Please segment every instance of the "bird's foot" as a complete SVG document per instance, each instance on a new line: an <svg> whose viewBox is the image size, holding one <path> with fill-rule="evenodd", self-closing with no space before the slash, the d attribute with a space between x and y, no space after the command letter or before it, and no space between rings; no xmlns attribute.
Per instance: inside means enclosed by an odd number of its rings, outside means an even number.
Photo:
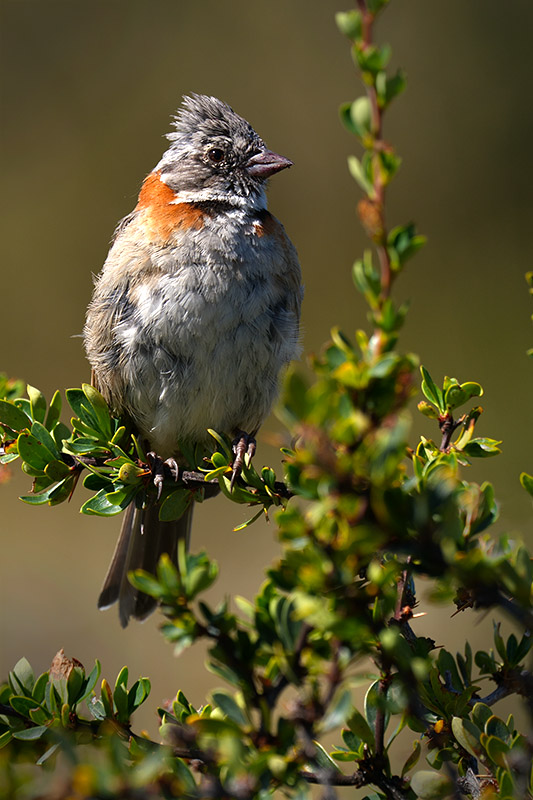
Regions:
<svg viewBox="0 0 533 800"><path fill-rule="evenodd" d="M157 499L160 499L165 478L169 475L177 482L179 475L179 467L176 460L171 457L165 460L161 459L155 452L152 451L147 453L148 462L151 469L152 479L157 492Z"/></svg>
<svg viewBox="0 0 533 800"><path fill-rule="evenodd" d="M230 483L230 491L232 491L236 480L240 476L244 462L245 456L248 456L250 460L254 456L256 449L256 441L254 436L241 431L232 444L232 449L235 457L233 461L232 470L232 475Z"/></svg>

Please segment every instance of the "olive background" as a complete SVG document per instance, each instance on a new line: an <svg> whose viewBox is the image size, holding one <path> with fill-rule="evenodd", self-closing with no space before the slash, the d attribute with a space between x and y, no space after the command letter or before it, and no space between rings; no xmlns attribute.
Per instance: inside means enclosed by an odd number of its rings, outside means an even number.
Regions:
<svg viewBox="0 0 533 800"><path fill-rule="evenodd" d="M347 171L346 156L360 148L338 121L338 105L363 93L345 40L335 28L334 12L345 8L339 0L231 0L4 0L0 3L1 177L0 369L40 388L47 395L90 379L80 336L95 274L103 263L115 223L133 208L141 181L158 160L167 143L163 136L182 95L192 91L217 95L250 121L271 148L293 159L294 167L271 180L269 208L281 219L299 252L306 284L303 318L303 351L317 351L337 324L349 335L366 324L366 308L351 283L351 264L368 244L354 214L360 192ZM414 221L430 241L396 283L395 296L412 304L400 342L402 350L417 352L436 380L447 374L480 382L486 390L478 433L503 440L503 455L474 465L464 477L494 482L502 513L496 529L531 540L531 501L517 481L521 470L533 472L531 405L533 366L525 351L533 345L532 306L523 275L531 266L532 25L533 7L529 2L393 0L377 27L377 39L393 46L393 65L406 68L409 86L385 117L385 135L403 157L402 169L390 189L387 214L390 225ZM61 646L89 669L97 656L109 681L127 663L133 676L150 675L154 690L136 724L156 730L155 706L182 688L195 705L220 681L204 670L202 644L176 659L157 631L158 615L121 631L115 610L98 612L96 600L121 521L82 516L77 511L87 495L80 486L71 502L55 508L26 506L16 499L30 487L15 466L12 479L0 487L0 678L24 654L41 673ZM244 532L232 532L251 512L218 498L197 508L191 549L205 548L220 564L220 578L209 594L212 603L231 592L253 597L262 580L264 567L276 557L275 525L260 521ZM455 649L467 634L479 642L492 617L480 626L472 612L450 620L450 610L421 605L428 613L416 629ZM279 464L278 452L267 443L280 427L273 416L261 431L256 465ZM439 436L433 425L413 408L412 444L420 434Z"/></svg>

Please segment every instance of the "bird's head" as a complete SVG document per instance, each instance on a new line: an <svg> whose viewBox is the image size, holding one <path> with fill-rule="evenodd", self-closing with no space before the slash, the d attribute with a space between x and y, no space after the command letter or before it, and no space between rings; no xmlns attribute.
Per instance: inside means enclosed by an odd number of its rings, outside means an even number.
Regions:
<svg viewBox="0 0 533 800"><path fill-rule="evenodd" d="M183 104L174 118L174 131L167 135L171 144L156 168L161 174L161 178L181 199L195 201L211 200L228 202L237 206L251 205L257 207L265 206L264 184L270 176L292 165L290 160L269 150L249 123L233 111L231 107L214 97L194 94L184 98Z"/></svg>

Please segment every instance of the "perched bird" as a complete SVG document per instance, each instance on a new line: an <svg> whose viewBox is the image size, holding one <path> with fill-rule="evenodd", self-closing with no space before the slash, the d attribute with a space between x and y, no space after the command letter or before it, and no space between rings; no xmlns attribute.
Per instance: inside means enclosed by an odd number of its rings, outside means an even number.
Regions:
<svg viewBox="0 0 533 800"><path fill-rule="evenodd" d="M280 371L297 353L302 285L298 257L280 222L268 212L264 185L270 176L292 165L292 161L269 150L253 128L226 104L213 97L194 94L185 98L174 120L174 131L167 136L171 144L143 183L135 209L119 223L105 264L96 282L84 330L86 352L93 369L94 382L114 411L130 421L150 451L183 464L182 448L210 442L209 427L238 439L237 458L241 458L268 413L276 396ZM120 536L97 604L103 609L118 601L121 625L126 626L130 617L143 619L155 608L155 600L133 588L127 578L128 571L141 568L153 573L162 552L176 559L177 540L189 537L192 507L177 522L160 522L157 504L141 510L130 504L126 511Z"/></svg>

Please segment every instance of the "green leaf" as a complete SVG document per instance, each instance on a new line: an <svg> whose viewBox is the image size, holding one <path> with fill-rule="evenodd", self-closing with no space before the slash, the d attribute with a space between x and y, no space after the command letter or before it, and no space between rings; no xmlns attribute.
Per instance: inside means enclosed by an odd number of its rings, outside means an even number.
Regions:
<svg viewBox="0 0 533 800"><path fill-rule="evenodd" d="M37 725L41 725L48 724L51 719L51 715L44 707L40 706L35 706L33 709L29 710L29 716L32 722L33 722Z"/></svg>
<svg viewBox="0 0 533 800"><path fill-rule="evenodd" d="M341 772L340 768L318 741L313 742L315 748L314 761L317 766L328 771Z"/></svg>
<svg viewBox="0 0 533 800"><path fill-rule="evenodd" d="M452 410L462 405L472 397L476 396L480 396L483 394L483 390L480 384L472 382L469 382L459 385L454 384L450 385L445 394L445 404L448 409Z"/></svg>
<svg viewBox="0 0 533 800"><path fill-rule="evenodd" d="M82 389L76 388L66 389L65 394L68 402L75 415L87 424L93 427L95 420L90 413L87 407L88 403L87 399Z"/></svg>
<svg viewBox="0 0 533 800"><path fill-rule="evenodd" d="M108 455L108 451L99 445L97 440L93 437L76 437L76 438L63 442L64 450L75 456L84 455L91 455L95 457Z"/></svg>
<svg viewBox="0 0 533 800"><path fill-rule="evenodd" d="M273 469L265 466L261 471L261 477L264 482L271 490L275 490L275 481L276 477L275 473Z"/></svg>
<svg viewBox="0 0 533 800"><path fill-rule="evenodd" d="M164 585L167 592L172 595L180 594L182 587L180 575L178 570L171 558L167 553L163 553L160 558L157 568L157 576L161 583Z"/></svg>
<svg viewBox="0 0 533 800"><path fill-rule="evenodd" d="M52 431L59 420L61 412L62 404L61 395L59 391L56 391L53 396L48 409L45 422L45 426L48 431Z"/></svg>
<svg viewBox="0 0 533 800"><path fill-rule="evenodd" d="M28 385L26 390L30 401L31 413L32 419L39 422L44 422L47 406L45 398L39 390L34 387Z"/></svg>
<svg viewBox="0 0 533 800"><path fill-rule="evenodd" d="M8 730L1 734L0 735L0 749L1 749L8 744L11 740L14 734L10 731Z"/></svg>
<svg viewBox="0 0 533 800"><path fill-rule="evenodd" d="M243 711L237 703L233 696L228 692L222 690L218 690L211 693L213 702L221 709L226 716L238 725L242 727L247 727L249 723Z"/></svg>
<svg viewBox="0 0 533 800"><path fill-rule="evenodd" d="M78 418L73 417L71 421L73 429L81 438L93 439L97 442L101 442L103 438L101 433L95 425L89 425Z"/></svg>
<svg viewBox="0 0 533 800"><path fill-rule="evenodd" d="M368 10L375 16L384 6L388 4L389 0L367 0Z"/></svg>
<svg viewBox="0 0 533 800"><path fill-rule="evenodd" d="M61 746L59 742L49 747L45 752L36 762L36 766L40 766L45 763L45 761L49 759Z"/></svg>
<svg viewBox="0 0 533 800"><path fill-rule="evenodd" d="M484 394L484 390L480 384L476 382L466 382L461 384L460 383L460 387L467 396L467 399L474 397L482 396Z"/></svg>
<svg viewBox="0 0 533 800"><path fill-rule="evenodd" d="M58 710L57 703L57 697L53 681L49 680L45 687L45 705L48 710L52 715L56 715Z"/></svg>
<svg viewBox="0 0 533 800"><path fill-rule="evenodd" d="M437 387L428 371L421 365L420 370L423 378L421 386L422 391L426 398L438 408L443 415L445 412L442 391Z"/></svg>
<svg viewBox="0 0 533 800"><path fill-rule="evenodd" d="M31 697L35 681L34 673L30 664L26 658L22 657L16 664L13 669L9 674L9 682L14 693Z"/></svg>
<svg viewBox="0 0 533 800"><path fill-rule="evenodd" d="M500 718L493 714L485 721L485 733L490 736L496 736L503 741L507 743L510 740L511 732L505 723Z"/></svg>
<svg viewBox="0 0 533 800"><path fill-rule="evenodd" d="M494 642L498 653L504 663L506 660L506 648L504 643L503 638L500 633L501 624L493 621L493 632Z"/></svg>
<svg viewBox="0 0 533 800"><path fill-rule="evenodd" d="M387 76L386 71L380 71L376 77L376 90L378 97L378 103L381 108L386 108L392 101L396 97L405 90L407 83L406 76L403 70L399 69L393 76Z"/></svg>
<svg viewBox="0 0 533 800"><path fill-rule="evenodd" d="M125 724L129 721L128 698L128 690L124 684L118 684L113 691L113 699L114 705L117 710L117 716L120 723Z"/></svg>
<svg viewBox="0 0 533 800"><path fill-rule="evenodd" d="M458 743L469 753L475 757L478 758L482 751L479 740L480 732L476 726L469 720L454 716L452 719L452 731Z"/></svg>
<svg viewBox="0 0 533 800"><path fill-rule="evenodd" d="M47 732L48 728L46 725L42 725L19 731L13 733L13 738L23 741L32 741L40 739L43 735L43 734Z"/></svg>
<svg viewBox="0 0 533 800"><path fill-rule="evenodd" d="M124 666L120 671L117 677L115 684L115 689L120 686L127 687L129 672L128 667Z"/></svg>
<svg viewBox="0 0 533 800"><path fill-rule="evenodd" d="M133 586L143 592L155 598L159 598L163 595L164 590L159 581L150 574L141 570L136 570L128 574L128 579Z"/></svg>
<svg viewBox="0 0 533 800"><path fill-rule="evenodd" d="M301 621L294 618L295 607L295 601L284 596L275 596L269 601L269 611L276 624L276 630L282 643L284 648L290 653L294 650L302 625Z"/></svg>
<svg viewBox="0 0 533 800"><path fill-rule="evenodd" d="M363 167L363 164L354 156L352 155L348 157L348 167L352 176L367 195L370 197L374 197L374 188Z"/></svg>
<svg viewBox="0 0 533 800"><path fill-rule="evenodd" d="M228 461L232 459L232 453L231 446L224 436L212 429L208 429L208 433L214 438L221 449L222 453L226 454Z"/></svg>
<svg viewBox="0 0 533 800"><path fill-rule="evenodd" d="M47 684L49 680L49 672L44 672L46 673L42 673L36 681L33 687L33 697L36 701L40 703L44 700L45 694L45 689Z"/></svg>
<svg viewBox="0 0 533 800"><path fill-rule="evenodd" d="M461 452L470 457L476 457L483 458L495 456L501 453L500 445L501 441L485 438L478 437L470 440L462 449Z"/></svg>
<svg viewBox="0 0 533 800"><path fill-rule="evenodd" d="M72 473L63 480L51 488L48 499L48 504L52 506L63 502L69 498L74 490L76 483L76 473Z"/></svg>
<svg viewBox="0 0 533 800"><path fill-rule="evenodd" d="M102 396L94 387L89 384L83 383L82 390L86 398L90 405L99 429L108 441L112 435L110 413L107 404Z"/></svg>
<svg viewBox="0 0 533 800"><path fill-rule="evenodd" d="M425 401L420 401L417 406L418 410L425 416L432 419L439 419L439 412L434 406L429 403Z"/></svg>
<svg viewBox="0 0 533 800"><path fill-rule="evenodd" d="M86 700L90 695L94 689L100 675L101 671L101 667L100 663L97 659L95 662L95 666L87 678L86 678L84 686L76 702L78 704Z"/></svg>
<svg viewBox="0 0 533 800"><path fill-rule="evenodd" d="M55 459L47 464L44 471L47 477L51 480L55 482L62 480L71 474L71 470L63 461Z"/></svg>
<svg viewBox="0 0 533 800"><path fill-rule="evenodd" d="M81 513L93 515L106 516L114 516L122 511L121 505L116 505L110 502L107 498L107 494L105 489L101 489L98 493L84 503L80 509Z"/></svg>
<svg viewBox="0 0 533 800"><path fill-rule="evenodd" d="M247 520L245 522L241 523L233 528L233 531L236 532L243 530L253 524L257 519L265 514L264 508L261 508L257 513Z"/></svg>
<svg viewBox="0 0 533 800"><path fill-rule="evenodd" d="M410 224L398 226L391 230L387 238L387 245L392 269L396 271L426 243L426 237L420 235L416 235L416 230L414 224Z"/></svg>
<svg viewBox="0 0 533 800"><path fill-rule="evenodd" d="M224 680L230 684L235 686L239 685L241 680L237 674L228 666L217 662L208 660L206 663L206 668L211 672Z"/></svg>
<svg viewBox="0 0 533 800"><path fill-rule="evenodd" d="M421 745L419 741L414 741L413 746L413 751L407 758L402 768L401 773L402 779L410 769L415 766L418 761L420 757L421 751Z"/></svg>
<svg viewBox="0 0 533 800"><path fill-rule="evenodd" d="M524 472L520 473L520 482L524 489L533 497L533 476L530 475Z"/></svg>
<svg viewBox="0 0 533 800"><path fill-rule="evenodd" d="M12 403L5 400L0 400L0 423L6 426L15 432L19 432L30 428L31 424L30 418L20 409Z"/></svg>
<svg viewBox="0 0 533 800"><path fill-rule="evenodd" d="M113 485L108 478L103 475L92 473L94 472L89 472L85 477L83 481L83 486L93 492L97 492L101 489L105 490L106 495L107 494L113 491Z"/></svg>
<svg viewBox="0 0 533 800"><path fill-rule="evenodd" d="M29 714L30 710L38 708L40 704L33 698L27 697L12 696L9 700L9 703L14 710L23 715L27 717Z"/></svg>
<svg viewBox="0 0 533 800"><path fill-rule="evenodd" d="M526 581L529 586L533 581L531 577L532 564L528 553L525 547L521 547L519 550L517 560L517 571ZM530 634L526 632L519 643L515 654L513 660L514 665L518 665L525 657L529 652L533 644ZM526 560L527 567L527 571L522 572L519 568L520 566L520 556Z"/></svg>
<svg viewBox="0 0 533 800"><path fill-rule="evenodd" d="M355 61L363 73L367 72L374 75L384 70L391 56L391 50L390 46L386 44L381 47L373 45L368 45L363 48L356 43L352 50L352 54Z"/></svg>
<svg viewBox="0 0 533 800"><path fill-rule="evenodd" d="M113 701L113 697L112 693L111 688L104 677L101 684L101 695L100 699L104 710L105 716L109 718L113 718L115 714Z"/></svg>
<svg viewBox="0 0 533 800"><path fill-rule="evenodd" d="M22 459L26 462L34 469L43 471L48 463L56 459L56 454L52 452L36 438L32 434L21 433L17 440L17 449Z"/></svg>
<svg viewBox="0 0 533 800"><path fill-rule="evenodd" d="M376 308L381 288L381 281L379 273L376 269L373 264L371 251L366 250L362 260L356 260L353 266L352 273L353 280L356 287L365 297L372 308Z"/></svg>
<svg viewBox="0 0 533 800"><path fill-rule="evenodd" d="M441 800L450 796L453 792L453 785L450 779L446 776L437 772L424 770L418 772L412 777L411 784L411 788L415 793L419 800Z"/></svg>
<svg viewBox="0 0 533 800"><path fill-rule="evenodd" d="M57 460L60 455L55 442L52 436L43 424L39 422L33 422L31 429L31 433Z"/></svg>
<svg viewBox="0 0 533 800"><path fill-rule="evenodd" d="M350 762L358 760L358 751L349 751L338 747L331 752L331 757L337 761L344 762Z"/></svg>
<svg viewBox="0 0 533 800"><path fill-rule="evenodd" d="M79 698L85 681L85 672L83 667L79 666L74 666L69 673L67 680L67 702L69 706L72 706L79 702Z"/></svg>
<svg viewBox="0 0 533 800"><path fill-rule="evenodd" d="M115 490L110 492L106 492L105 497L108 502L114 506L124 509L130 504L137 492L138 488L136 485L121 486L118 482L115 486Z"/></svg>
<svg viewBox="0 0 533 800"><path fill-rule="evenodd" d="M173 764L173 770L175 773L180 786L182 787L180 793L184 797L188 797L195 798L198 794L198 787L191 771L185 761L175 757Z"/></svg>
<svg viewBox="0 0 533 800"><path fill-rule="evenodd" d="M162 521L172 521L180 519L192 503L194 494L189 490L180 488L171 492L161 505L159 512L159 519Z"/></svg>
<svg viewBox="0 0 533 800"><path fill-rule="evenodd" d="M189 599L194 599L196 595L210 587L217 577L218 573L218 565L214 562L208 562L194 567L189 570L184 580L186 594Z"/></svg>
<svg viewBox="0 0 533 800"><path fill-rule="evenodd" d="M372 126L372 113L370 101L367 96L362 96L354 101L349 108L349 117L352 124L352 131L363 140L371 134Z"/></svg>
<svg viewBox="0 0 533 800"><path fill-rule="evenodd" d="M510 749L508 745L500 739L495 736L488 736L485 734L481 734L481 742L489 758L496 764L501 767L507 767L507 759L506 757Z"/></svg>
<svg viewBox="0 0 533 800"><path fill-rule="evenodd" d="M375 744L374 734L371 729L367 721L359 711L355 710L347 721L348 729L372 749L374 748Z"/></svg>
<svg viewBox="0 0 533 800"><path fill-rule="evenodd" d="M387 148L379 153L379 157L381 168L382 181L385 186L388 185L397 172L401 165L402 160L392 149Z"/></svg>
<svg viewBox="0 0 533 800"><path fill-rule="evenodd" d="M151 684L149 678L141 678L135 682L129 691L128 696L128 714L131 715L143 704L149 695L151 690Z"/></svg>
<svg viewBox="0 0 533 800"><path fill-rule="evenodd" d="M361 12L356 10L352 10L345 12L337 12L335 15L335 20L339 31L353 40L357 39L361 37L361 33L362 19Z"/></svg>
<svg viewBox="0 0 533 800"><path fill-rule="evenodd" d="M68 427L61 422L58 422L55 426L53 430L53 437L55 442L58 449L62 449L63 445L63 441L69 439L71 435L71 432Z"/></svg>
<svg viewBox="0 0 533 800"><path fill-rule="evenodd" d="M0 464L8 464L15 460L19 458L19 457L18 453L7 453L7 454L0 456Z"/></svg>
<svg viewBox="0 0 533 800"><path fill-rule="evenodd" d="M351 698L351 693L347 690L337 692L329 708L327 713L322 721L321 728L323 732L326 732L338 728L344 724L353 709Z"/></svg>
<svg viewBox="0 0 533 800"><path fill-rule="evenodd" d="M384 715L384 720L383 729L386 730L390 716L389 710L385 710L385 699L382 694L380 688L380 680L378 679L372 683L367 692L364 699L365 716L368 723L375 736L375 727L378 711L383 711Z"/></svg>

